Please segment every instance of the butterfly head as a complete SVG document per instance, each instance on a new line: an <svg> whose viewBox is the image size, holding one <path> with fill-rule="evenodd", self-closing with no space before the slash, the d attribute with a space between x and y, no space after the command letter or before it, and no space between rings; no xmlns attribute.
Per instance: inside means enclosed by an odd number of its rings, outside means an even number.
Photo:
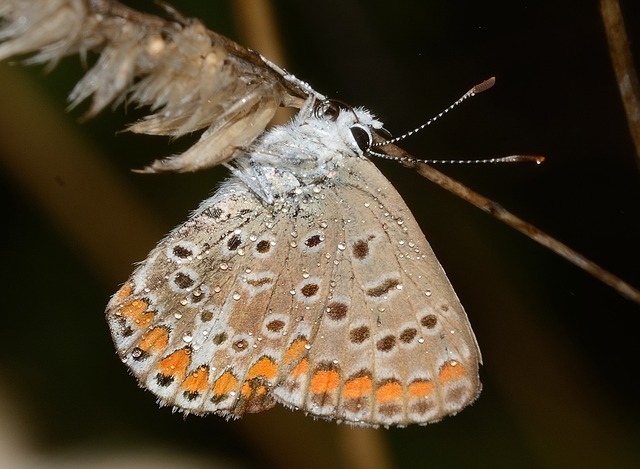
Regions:
<svg viewBox="0 0 640 469"><path fill-rule="evenodd" d="M320 121L324 121L326 126L333 127L340 141L346 145L346 147L360 157L364 157L373 143L373 132L382 128L382 123L376 119L371 113L363 108L355 108L336 100L325 100L316 104L313 113L313 118Z"/></svg>

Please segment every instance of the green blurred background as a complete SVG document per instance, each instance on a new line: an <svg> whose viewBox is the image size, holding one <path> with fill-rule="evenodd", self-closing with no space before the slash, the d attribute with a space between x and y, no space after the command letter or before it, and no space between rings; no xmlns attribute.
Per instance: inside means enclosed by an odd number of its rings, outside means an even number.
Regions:
<svg viewBox="0 0 640 469"><path fill-rule="evenodd" d="M128 171L185 148L192 139L178 141L117 133L141 113L121 108L81 124L81 109L65 113L66 96L83 72L75 56L45 75L40 67L0 65L0 118L1 194L4 220L0 243L2 295L0 361L0 467L193 467L363 467L370 455L378 467L640 467L640 411L637 372L639 307L547 250L397 164L382 161L378 164L400 191L422 227L465 306L483 352L483 392L476 404L454 417L427 427L360 432L278 408L231 423L216 417L187 417L156 406L152 394L139 389L115 355L102 313L109 297L164 234L185 219L225 176L223 168L187 175L140 175ZM438 167L551 234L633 284L640 287L640 176L596 1L477 2L459 0L397 1L329 0L319 2L273 1L277 30L282 36L288 69L326 95L372 110L393 134L402 133L441 111L474 84L495 75L498 84L402 145L418 158L483 158L518 153L546 155L544 165L494 165ZM173 1L185 15L202 18L209 27L246 45L232 2ZM633 52L640 52L640 4L629 0L621 3ZM119 187L134 215L118 212L112 188ZM152 11L152 2L128 2ZM66 159L60 163L53 155L59 151ZM34 144L47 151L29 152Z"/></svg>

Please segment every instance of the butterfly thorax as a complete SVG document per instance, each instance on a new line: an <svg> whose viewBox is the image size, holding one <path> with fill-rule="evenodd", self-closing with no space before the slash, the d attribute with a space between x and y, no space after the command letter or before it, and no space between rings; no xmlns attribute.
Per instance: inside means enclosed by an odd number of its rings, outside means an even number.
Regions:
<svg viewBox="0 0 640 469"><path fill-rule="evenodd" d="M234 161L231 167L232 173L267 205L273 205L277 199L302 199L321 192L323 188L332 187L341 183L341 177L347 174L346 168L350 159L365 157L365 153L356 140L351 129L356 127L370 136L372 129L380 128L382 124L371 116L369 112L363 109L338 109L336 114L321 113L316 106L308 111L303 110L287 124L274 127L256 140L248 150Z"/></svg>

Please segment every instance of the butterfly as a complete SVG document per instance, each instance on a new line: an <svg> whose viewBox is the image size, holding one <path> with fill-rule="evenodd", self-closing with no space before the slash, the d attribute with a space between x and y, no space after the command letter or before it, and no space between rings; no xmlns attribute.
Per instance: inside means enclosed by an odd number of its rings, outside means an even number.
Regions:
<svg viewBox="0 0 640 469"><path fill-rule="evenodd" d="M89 116L120 99L151 106L152 114L130 128L133 132L178 136L206 127L198 142L183 154L153 163L142 172L191 171L224 164L231 175L184 223L173 230L150 253L108 303L106 317L118 355L143 387L151 391L160 403L197 416L212 413L228 418L269 409L277 403L313 416L361 426L399 426L435 422L464 408L476 399L481 389L478 372L482 357L466 313L413 215L393 186L368 158L389 145L381 122L369 111L331 100L265 58L171 10L168 19L141 13L111 1L77 2L10 1L1 13L11 21L2 36L11 38L0 45L0 58L39 49L34 61L53 61L65 54L92 49L102 55L70 94L73 105L93 96ZM290 123L266 129L278 107L299 109Z"/></svg>

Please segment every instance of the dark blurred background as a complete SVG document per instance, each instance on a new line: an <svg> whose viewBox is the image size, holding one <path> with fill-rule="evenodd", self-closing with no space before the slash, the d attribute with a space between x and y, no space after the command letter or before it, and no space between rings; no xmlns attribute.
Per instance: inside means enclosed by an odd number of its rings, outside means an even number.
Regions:
<svg viewBox="0 0 640 469"><path fill-rule="evenodd" d="M66 96L82 73L82 63L72 56L46 75L40 67L0 65L2 115L0 119L1 193L4 221L0 239L2 312L0 318L0 459L41 467L142 467L258 467L350 467L349 454L362 462L369 449L358 449L356 431L278 408L229 423L217 417L187 417L156 406L152 394L139 389L115 355L102 313L109 297L163 235L187 217L226 174L223 169L183 175L140 175L128 171L184 149L193 139L176 140L117 133L141 114L120 108L81 124L82 109L65 113ZM438 167L640 288L640 186L639 167L616 82L597 1L533 1L485 2L454 0L326 0L322 2L273 1L277 28L283 41L288 69L324 94L372 110L395 135L411 129L441 111L477 82L496 75L497 85L454 111L430 128L401 144L416 157L473 159L522 153L546 155L545 164L452 166ZM466 308L483 352L483 393L475 405L436 425L374 432L390 467L640 467L638 328L640 308L563 259L399 165L381 160L378 165L397 187L418 220ZM209 27L247 45L231 2L173 1L185 15L202 18ZM144 234L124 215L108 212L112 195L106 185L121 187L138 218L150 221ZM633 53L640 51L640 4L630 0L621 2ZM67 160L58 164L52 155L62 147L50 135L64 135L78 142L60 150ZM25 150L35 142L51 150L33 154ZM128 2L153 11L152 2ZM99 259L111 259L111 268L102 267ZM81 237L88 230L92 243Z"/></svg>

